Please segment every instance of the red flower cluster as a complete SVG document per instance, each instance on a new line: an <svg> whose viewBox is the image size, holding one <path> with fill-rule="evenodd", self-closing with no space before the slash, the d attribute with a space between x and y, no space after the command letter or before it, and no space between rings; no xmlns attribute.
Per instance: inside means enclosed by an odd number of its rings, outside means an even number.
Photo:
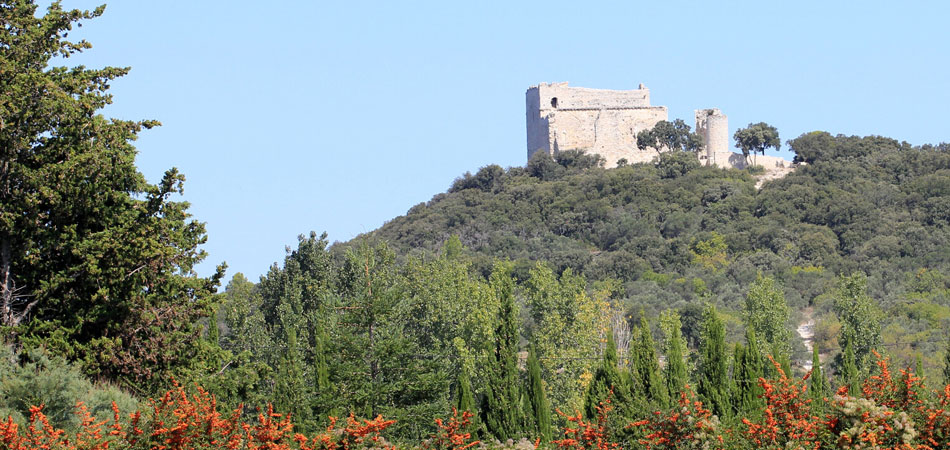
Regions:
<svg viewBox="0 0 950 450"><path fill-rule="evenodd" d="M704 408L702 402L693 400L694 395L688 385L681 394L676 408L667 415L656 413L657 417L652 420L644 420L632 423L630 427L642 427L649 433L638 441L648 449L667 449L700 448L712 450L723 448L724 438L719 432L719 420L708 409Z"/></svg>
<svg viewBox="0 0 950 450"><path fill-rule="evenodd" d="M270 405L266 412L261 412L254 424L243 422L239 409L227 416L219 414L214 396L198 387L195 394L190 395L176 382L175 387L157 400L149 399L151 414L146 421L140 412L131 413L127 426L122 425L118 408L113 404L114 418L110 421L97 421L80 402L75 413L81 418L79 430L71 434L50 425L40 406L32 407L29 426L24 431L10 417L4 422L0 422L0 450L105 450L112 449L175 450L352 450L362 448L387 449L393 448L383 441L380 433L396 422L379 418L360 421L351 415L343 429L335 429L336 419L332 418L327 431L312 438L294 432L290 417L275 412Z"/></svg>
<svg viewBox="0 0 950 450"><path fill-rule="evenodd" d="M435 422L439 431L421 446L425 449L438 450L465 450L481 443L477 440L472 440L472 434L466 430L470 428L472 414L468 411L463 411L460 417L456 408L452 408L453 413L447 422L442 419L436 419Z"/></svg>
<svg viewBox="0 0 950 450"><path fill-rule="evenodd" d="M575 426L569 425L565 426L563 433L565 438L552 441L558 448L578 450L612 450L620 448L619 444L610 441L607 428L609 411L612 409L609 398L597 407L597 423L583 421L581 413L577 412L574 416L569 416L557 409L557 413Z"/></svg>

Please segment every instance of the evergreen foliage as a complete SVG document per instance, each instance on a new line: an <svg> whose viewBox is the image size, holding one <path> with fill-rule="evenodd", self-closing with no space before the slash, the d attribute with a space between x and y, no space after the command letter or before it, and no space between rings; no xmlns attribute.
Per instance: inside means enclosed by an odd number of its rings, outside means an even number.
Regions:
<svg viewBox="0 0 950 450"><path fill-rule="evenodd" d="M532 428L526 431L531 432L535 437L539 438L544 442L549 442L552 438L552 419L550 406L545 395L541 373L540 363L534 346L530 346L527 362L528 381L525 391L525 395L529 400L529 408L525 414L531 417Z"/></svg>
<svg viewBox="0 0 950 450"><path fill-rule="evenodd" d="M943 385L950 385L950 334L948 334L947 345L945 351L944 361L943 376Z"/></svg>
<svg viewBox="0 0 950 450"><path fill-rule="evenodd" d="M821 363L819 356L819 349L817 344L813 344L813 352L811 373L809 379L809 387L808 391L810 396L813 400L813 402L817 402L821 399L829 397L831 392L826 378L822 370Z"/></svg>
<svg viewBox="0 0 950 450"><path fill-rule="evenodd" d="M731 414L732 408L730 400L729 384L728 361L725 339L725 330L723 322L714 306L708 305L703 314L703 326L699 358L698 375L699 384L697 392L714 413L721 417Z"/></svg>
<svg viewBox="0 0 950 450"><path fill-rule="evenodd" d="M687 350L686 343L682 336L682 326L678 313L673 310L665 310L660 317L661 328L664 333L664 354L666 358L666 364L663 370L663 375L667 385L667 392L670 399L676 399L685 388L688 383L688 373L685 359Z"/></svg>
<svg viewBox="0 0 950 450"><path fill-rule="evenodd" d="M839 386L847 386L850 395L855 396L859 394L860 388L858 381L860 378L860 373L857 366L855 352L851 340L847 340L846 342L841 365L838 372L838 379L837 381Z"/></svg>
<svg viewBox="0 0 950 450"><path fill-rule="evenodd" d="M199 247L206 239L204 225L190 219L187 203L170 200L183 192L184 176L175 169L168 170L157 184L149 184L134 165L136 151L132 144L140 131L160 125L156 120L132 121L105 118L100 111L113 102L108 90L112 82L128 73L128 68L107 67L100 69L52 66L93 47L86 41L68 41L69 30L103 14L104 5L92 11L64 10L59 2L55 2L41 15L33 1L19 0L3 4L0 32L0 64L5 75L0 83L0 248L0 332L5 340L31 347L43 347L54 354L79 362L87 374L110 379L145 393L157 391L172 375L199 374L219 369L207 357L214 349L193 343L201 337L203 319L208 316L224 267L208 278L197 277L193 269L206 255Z"/></svg>
<svg viewBox="0 0 950 450"><path fill-rule="evenodd" d="M747 327L745 339L747 347L736 343L733 361L733 404L735 411L739 414L748 414L755 411L763 405L761 399L763 391L759 383L759 378L765 376L765 362L758 347L758 340L753 328Z"/></svg>
<svg viewBox="0 0 950 450"><path fill-rule="evenodd" d="M668 388L662 377L653 337L648 323L645 316L641 313L639 326L635 328L634 335L636 339L633 346L633 364L630 370L635 370L639 373L634 375L638 381L638 385L642 386L642 390L651 407L657 409L665 408L669 402Z"/></svg>
<svg viewBox="0 0 950 450"><path fill-rule="evenodd" d="M517 365L518 343L520 339L518 321L518 314L514 299L514 284L507 265L497 265L491 276L491 287L502 303L496 319L494 350L489 361L489 373L485 387L485 400L482 411L483 419L489 433L501 442L518 436L521 431L522 415L521 393Z"/></svg>

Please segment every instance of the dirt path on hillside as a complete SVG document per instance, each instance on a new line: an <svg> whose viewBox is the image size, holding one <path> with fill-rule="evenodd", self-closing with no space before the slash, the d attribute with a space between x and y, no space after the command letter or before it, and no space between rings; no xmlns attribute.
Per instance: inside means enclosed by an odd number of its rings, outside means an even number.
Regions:
<svg viewBox="0 0 950 450"><path fill-rule="evenodd" d="M814 311L812 307L807 307L803 312L803 320L799 325L796 330L807 350L809 355L811 355L813 351L813 342L815 321L814 316ZM802 367L807 371L812 369L812 361L810 357L802 361Z"/></svg>

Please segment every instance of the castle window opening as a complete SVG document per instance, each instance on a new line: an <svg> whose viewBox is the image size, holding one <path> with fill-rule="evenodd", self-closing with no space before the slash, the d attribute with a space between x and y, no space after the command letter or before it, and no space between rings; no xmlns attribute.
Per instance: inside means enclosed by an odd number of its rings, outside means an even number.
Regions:
<svg viewBox="0 0 950 450"><path fill-rule="evenodd" d="M557 108L557 105L558 101L557 97L553 97L551 100L551 105L553 108Z"/></svg>

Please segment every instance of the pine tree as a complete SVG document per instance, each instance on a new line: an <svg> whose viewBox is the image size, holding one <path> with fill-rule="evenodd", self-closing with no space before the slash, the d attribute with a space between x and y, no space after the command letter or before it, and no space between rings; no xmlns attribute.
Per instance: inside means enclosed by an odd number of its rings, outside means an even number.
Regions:
<svg viewBox="0 0 950 450"><path fill-rule="evenodd" d="M855 355L851 340L847 339L845 349L842 360L841 369L838 375L838 384L842 386L848 386L850 396L858 396L860 392L858 383L859 377L858 369L856 364Z"/></svg>
<svg viewBox="0 0 950 450"><path fill-rule="evenodd" d="M731 412L732 408L729 399L728 357L726 352L725 335L725 327L715 308L710 304L703 313L703 325L700 344L699 381L698 393L714 413L721 417Z"/></svg>
<svg viewBox="0 0 950 450"><path fill-rule="evenodd" d="M828 397L830 389L827 380L824 375L821 366L821 362L819 356L819 350L817 342L813 342L813 352L812 369L810 377L809 392L810 397L813 399L813 405L818 405L822 404L821 399Z"/></svg>
<svg viewBox="0 0 950 450"><path fill-rule="evenodd" d="M550 442L552 438L551 419L551 413L550 406L545 395L542 380L540 363L538 359L535 347L532 345L530 349L527 362L528 376L528 380L525 397L529 399L529 408L525 414L533 419L529 421L533 426L534 436L541 439L544 442Z"/></svg>
<svg viewBox="0 0 950 450"><path fill-rule="evenodd" d="M642 384L643 392L653 407L666 408L668 401L667 385L663 382L654 342L650 328L645 317L641 311L640 324L635 331L636 340L634 348L634 366L638 373L638 378Z"/></svg>
<svg viewBox="0 0 950 450"><path fill-rule="evenodd" d="M661 327L664 332L664 351L666 358L666 364L664 368L664 377L666 381L667 391L671 399L677 398L684 389L688 381L687 369L685 360L686 348L682 333L682 327L679 316L674 310L668 310L661 314Z"/></svg>
<svg viewBox="0 0 950 450"><path fill-rule="evenodd" d="M513 292L514 286L509 267L498 264L491 275L490 284L501 305L498 312L494 346L485 392L485 405L482 411L487 431L500 441L519 437L522 421L521 416L522 406L517 364L517 347L519 339L517 319L518 315Z"/></svg>

